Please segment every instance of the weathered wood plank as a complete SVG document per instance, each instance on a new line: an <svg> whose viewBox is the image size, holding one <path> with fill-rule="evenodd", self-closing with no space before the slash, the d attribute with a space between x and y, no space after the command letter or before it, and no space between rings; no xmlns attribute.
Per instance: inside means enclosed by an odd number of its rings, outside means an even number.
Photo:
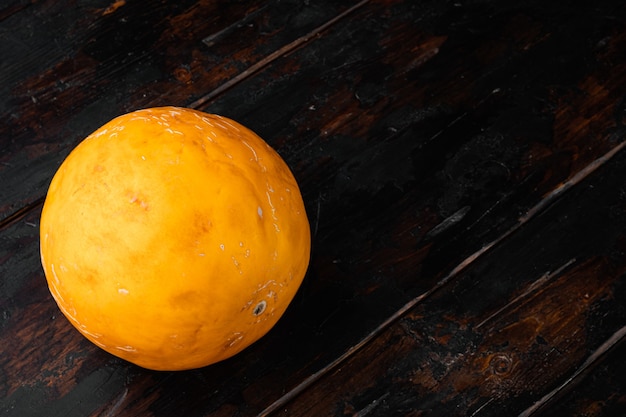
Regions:
<svg viewBox="0 0 626 417"><path fill-rule="evenodd" d="M289 415L358 415L362 413L374 416L403 415L497 416L523 413L555 388L566 391L581 367L590 375L607 370L595 370L597 356L624 338L626 325L626 302L624 298L626 265L624 254L626 239L625 190L621 180L626 174L626 155L622 152L619 157L565 196L442 288L409 311L376 338L294 399L277 410ZM598 415L612 415L596 403Z"/></svg>

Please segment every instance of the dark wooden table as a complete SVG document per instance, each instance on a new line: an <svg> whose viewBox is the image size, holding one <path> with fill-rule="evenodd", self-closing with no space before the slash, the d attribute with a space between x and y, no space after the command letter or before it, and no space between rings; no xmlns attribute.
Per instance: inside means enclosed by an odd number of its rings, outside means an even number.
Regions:
<svg viewBox="0 0 626 417"><path fill-rule="evenodd" d="M571 1L309 0L232 1L218 0L145 1L135 0L6 0L0 9L0 416L240 416L263 415L316 416L626 416L626 151L626 3L620 1L575 2ZM284 157L301 185L313 231L312 261L303 286L284 317L266 337L232 359L203 369L181 372L150 372L108 355L82 337L62 315L48 292L39 259L38 219L49 181L64 157L82 138L113 117L135 109L162 105L186 106L231 117L255 130Z"/></svg>

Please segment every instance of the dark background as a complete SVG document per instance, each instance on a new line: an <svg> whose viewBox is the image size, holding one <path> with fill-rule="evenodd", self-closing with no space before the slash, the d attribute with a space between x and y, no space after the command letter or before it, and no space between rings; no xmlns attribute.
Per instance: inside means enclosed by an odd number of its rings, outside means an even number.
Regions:
<svg viewBox="0 0 626 417"><path fill-rule="evenodd" d="M415 416L609 416L625 414L626 250L625 190L626 7L623 2L527 1L277 1L11 0L0 5L0 416L248 416L252 415ZM305 281L285 316L267 336L232 359L196 371L149 372L111 356L82 338L60 313L48 291L39 259L38 220L47 185L63 159L78 142L111 118L136 109L163 105L185 106L230 117L254 130L282 154L301 186L313 232L312 260Z"/></svg>

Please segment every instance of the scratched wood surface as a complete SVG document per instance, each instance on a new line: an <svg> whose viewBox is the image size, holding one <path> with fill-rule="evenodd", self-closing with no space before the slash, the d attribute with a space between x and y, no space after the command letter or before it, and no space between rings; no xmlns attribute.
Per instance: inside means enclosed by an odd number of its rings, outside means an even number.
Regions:
<svg viewBox="0 0 626 417"><path fill-rule="evenodd" d="M178 2L15 0L0 8L0 415L59 416L439 415L443 416L560 415L612 416L626 413L624 365L626 210L624 134L626 79L626 6L614 0L583 6L571 2L421 1L244 1L186 0ZM167 104L192 107L234 118L259 133L284 157L300 183L313 231L312 261L304 284L285 316L267 336L234 358L200 370L173 373L146 371L108 355L85 340L63 318L47 290L38 254L38 219L48 183L63 158L85 136L115 115L138 108Z"/></svg>

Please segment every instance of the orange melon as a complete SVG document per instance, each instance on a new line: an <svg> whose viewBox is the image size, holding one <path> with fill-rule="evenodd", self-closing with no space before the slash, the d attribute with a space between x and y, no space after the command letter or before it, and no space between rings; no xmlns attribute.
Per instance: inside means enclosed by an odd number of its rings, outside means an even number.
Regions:
<svg viewBox="0 0 626 417"><path fill-rule="evenodd" d="M66 158L52 179L43 208L40 227L41 260L49 288L61 311L84 336L108 352L143 367L158 370L178 370L202 367L235 355L267 333L286 310L306 274L310 251L310 228L298 184L284 160L255 133L231 119L175 106L138 110L113 119L82 141Z"/></svg>

